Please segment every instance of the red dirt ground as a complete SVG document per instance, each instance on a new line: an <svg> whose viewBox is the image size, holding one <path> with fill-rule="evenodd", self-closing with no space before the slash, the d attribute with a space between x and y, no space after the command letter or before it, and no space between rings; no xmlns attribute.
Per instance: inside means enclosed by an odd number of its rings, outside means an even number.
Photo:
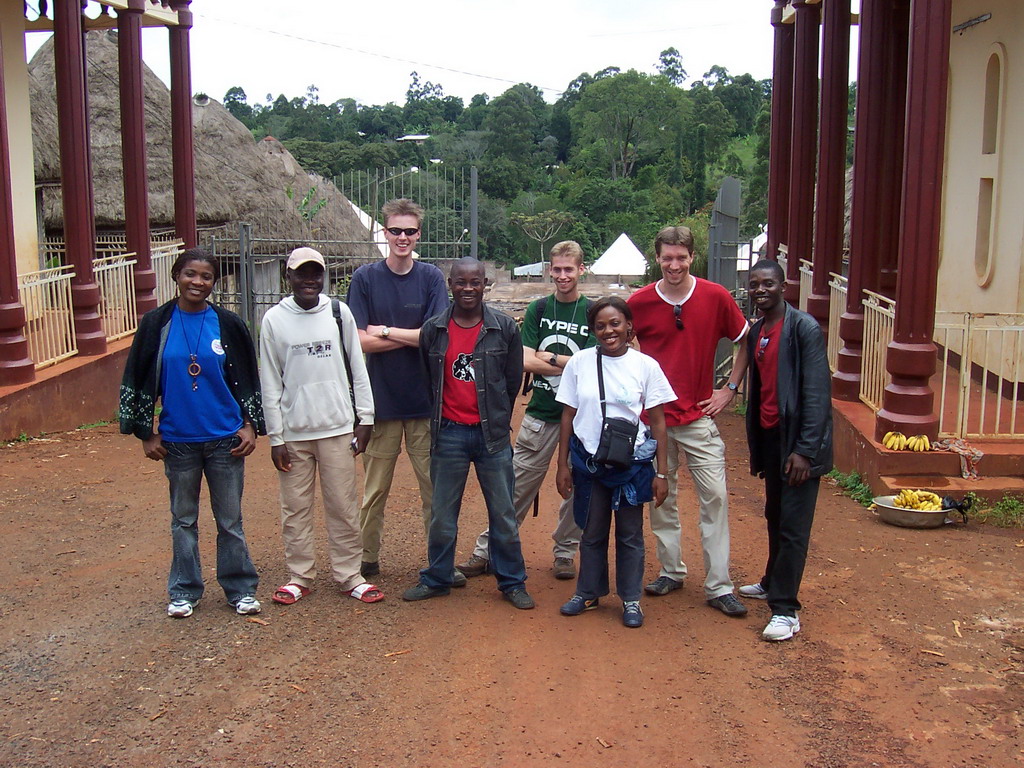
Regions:
<svg viewBox="0 0 1024 768"><path fill-rule="evenodd" d="M541 496L541 519L528 518L522 536L537 610L520 613L503 601L487 575L445 598L407 605L398 598L423 563L424 546L414 482L403 458L389 506L381 583L389 598L371 606L344 597L326 581L294 607L271 604L269 594L284 577L278 528L277 485L265 439L249 462L245 506L247 535L262 578L260 623L233 614L213 578L213 524L207 513L201 525L208 594L192 619L175 621L163 615L169 546L166 485L161 466L144 459L139 443L108 425L0 448L0 576L1 764L5 766L203 766L213 768L303 766L747 766L1009 766L1024 763L1021 729L1024 704L1024 542L1022 535L973 525L920 531L888 527L855 503L823 485L804 585L803 632L791 642L772 645L759 640L768 607L752 600L746 619L730 619L704 605L693 493L685 476L681 494L690 578L684 590L644 601L647 623L640 631L622 628L615 599L583 616L567 620L557 610L573 587L550 576L550 533L556 500L552 481ZM759 578L765 552L759 484L747 474L740 417L731 414L721 419L729 448L733 575L738 585ZM479 492L472 480L464 508L460 556L467 553L484 517ZM649 539L647 575L656 576L653 541Z"/></svg>

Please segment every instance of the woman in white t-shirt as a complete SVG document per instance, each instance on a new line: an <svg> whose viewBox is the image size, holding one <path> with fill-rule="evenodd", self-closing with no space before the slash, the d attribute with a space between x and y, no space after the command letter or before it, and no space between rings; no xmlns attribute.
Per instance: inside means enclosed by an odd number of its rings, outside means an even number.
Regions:
<svg viewBox="0 0 1024 768"><path fill-rule="evenodd" d="M652 500L659 505L667 496L666 463L666 430L662 405L677 398L656 360L629 347L633 334L632 311L619 296L599 299L588 311L588 322L600 345L582 351L571 357L563 372L557 399L563 405L556 484L563 499L574 493L574 518L583 531L580 547L580 565L575 594L561 609L563 615L574 616L597 607L600 596L609 595L608 546L613 515L615 522L616 558L616 590L623 603L623 623L628 627L641 627L644 619L640 604L644 569L643 504ZM631 465L623 469L595 462L605 416L639 424ZM598 371L599 354L605 393L605 414L602 410ZM650 430L640 423L640 415L646 409Z"/></svg>

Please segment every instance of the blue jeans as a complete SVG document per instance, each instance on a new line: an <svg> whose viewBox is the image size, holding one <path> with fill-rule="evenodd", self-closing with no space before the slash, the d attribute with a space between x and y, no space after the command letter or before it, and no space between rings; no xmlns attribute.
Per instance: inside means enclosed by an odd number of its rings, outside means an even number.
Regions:
<svg viewBox="0 0 1024 768"><path fill-rule="evenodd" d="M451 587L455 561L455 548L458 531L458 518L471 462L475 467L476 475L484 497L488 513L490 570L495 573L499 589L505 593L525 587L526 574L513 500L513 478L512 449L510 444L494 454L488 453L480 425L462 425L443 419L432 451L430 472L433 485L432 516L428 532L428 567L420 572L420 582L429 587L447 589Z"/></svg>
<svg viewBox="0 0 1024 768"><path fill-rule="evenodd" d="M243 597L255 595L258 583L258 575L249 554L242 526L241 504L244 476L244 458L230 455L230 450L240 442L240 438L233 436L215 441L193 443L163 442L168 454L164 458L165 473L169 481L171 514L172 560L168 581L169 599L200 600L204 591L198 543L198 518L201 480L205 473L217 530L217 578L232 606Z"/></svg>
<svg viewBox="0 0 1024 768"><path fill-rule="evenodd" d="M609 578L608 555L611 526L614 517L616 553L616 591L622 601L636 601L640 599L643 580L645 549L643 534L643 506L620 506L618 510L611 510L611 491L598 481L593 481L590 505L586 526L580 542L580 562L576 590L576 594L586 599L598 598L609 594Z"/></svg>

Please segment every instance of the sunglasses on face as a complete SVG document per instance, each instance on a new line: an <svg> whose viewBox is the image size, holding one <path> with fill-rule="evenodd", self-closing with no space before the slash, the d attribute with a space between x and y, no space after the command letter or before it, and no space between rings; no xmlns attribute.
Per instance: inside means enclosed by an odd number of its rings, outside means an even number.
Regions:
<svg viewBox="0 0 1024 768"><path fill-rule="evenodd" d="M759 339L756 359L761 362L764 358L766 348L770 340L770 337L763 337Z"/></svg>
<svg viewBox="0 0 1024 768"><path fill-rule="evenodd" d="M684 330L684 325L681 314L682 310L681 304L673 305L673 312L676 326L677 330Z"/></svg>
<svg viewBox="0 0 1024 768"><path fill-rule="evenodd" d="M396 237L397 237L403 234L407 237L411 237L417 234L421 230L418 228L387 227L387 232Z"/></svg>

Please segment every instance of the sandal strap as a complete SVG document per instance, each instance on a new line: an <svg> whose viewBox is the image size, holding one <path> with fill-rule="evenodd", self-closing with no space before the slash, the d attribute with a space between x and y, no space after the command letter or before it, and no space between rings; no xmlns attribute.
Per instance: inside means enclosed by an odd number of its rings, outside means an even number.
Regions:
<svg viewBox="0 0 1024 768"><path fill-rule="evenodd" d="M299 584L289 583L290 584L283 585L277 588L276 593L285 593L290 595L294 598L298 598L302 596L303 592L303 588Z"/></svg>

